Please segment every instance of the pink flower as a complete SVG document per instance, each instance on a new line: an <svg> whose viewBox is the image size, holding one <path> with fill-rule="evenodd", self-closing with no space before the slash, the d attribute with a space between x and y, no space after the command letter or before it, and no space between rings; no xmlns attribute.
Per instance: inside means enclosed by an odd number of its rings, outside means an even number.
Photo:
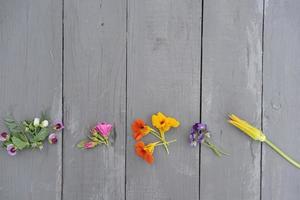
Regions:
<svg viewBox="0 0 300 200"><path fill-rule="evenodd" d="M112 129L112 125L108 123L103 122L98 124L97 125L95 128L98 132L100 132L101 135L105 137L108 137Z"/></svg>
<svg viewBox="0 0 300 200"><path fill-rule="evenodd" d="M2 132L0 135L0 141L4 142L8 140L9 138L9 134L6 132Z"/></svg>
<svg viewBox="0 0 300 200"><path fill-rule="evenodd" d="M8 146L7 144L7 151L10 156L15 156L17 152L17 150L13 144L9 144Z"/></svg>
<svg viewBox="0 0 300 200"><path fill-rule="evenodd" d="M97 147L97 143L93 141L88 141L90 142L86 142L84 145L84 148L87 149L91 149L95 147L96 145Z"/></svg>
<svg viewBox="0 0 300 200"><path fill-rule="evenodd" d="M53 133L48 136L48 140L50 144L56 144L58 142L57 135L54 133Z"/></svg>

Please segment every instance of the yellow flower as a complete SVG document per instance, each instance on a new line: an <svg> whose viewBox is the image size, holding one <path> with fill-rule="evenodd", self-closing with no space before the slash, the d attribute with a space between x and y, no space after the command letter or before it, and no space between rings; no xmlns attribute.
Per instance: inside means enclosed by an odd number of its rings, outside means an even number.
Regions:
<svg viewBox="0 0 300 200"><path fill-rule="evenodd" d="M228 122L242 131L252 138L252 139L262 141L260 142L264 142L266 140L266 136L262 133L262 131L253 126L247 122L232 114L230 115L229 116L230 120L228 120Z"/></svg>
<svg viewBox="0 0 300 200"><path fill-rule="evenodd" d="M155 115L156 114L152 115L152 122L153 126L157 128L160 132L162 134L166 132L172 127L177 127L181 124L174 118L168 117L163 114L164 113L159 112Z"/></svg>
<svg viewBox="0 0 300 200"><path fill-rule="evenodd" d="M249 124L249 123L243 120L242 120L233 114L229 115L230 120L227 121L245 133L253 139L256 140L266 143L269 146L274 150L281 156L289 162L296 167L300 169L300 163L293 159L274 144L262 133L262 131Z"/></svg>
<svg viewBox="0 0 300 200"><path fill-rule="evenodd" d="M149 151L151 153L155 152L154 151L154 147L155 149L156 145L160 143L159 141L157 142L150 143L145 146L145 150Z"/></svg>

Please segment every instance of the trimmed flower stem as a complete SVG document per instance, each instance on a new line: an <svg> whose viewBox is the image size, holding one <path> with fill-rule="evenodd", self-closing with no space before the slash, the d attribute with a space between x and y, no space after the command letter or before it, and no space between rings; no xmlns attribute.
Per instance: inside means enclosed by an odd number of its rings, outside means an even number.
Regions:
<svg viewBox="0 0 300 200"><path fill-rule="evenodd" d="M300 163L299 163L290 157L286 154L274 144L269 140L267 138L264 142L267 144L280 155L289 162L296 167L300 169Z"/></svg>
<svg viewBox="0 0 300 200"><path fill-rule="evenodd" d="M108 138L98 135L96 135L96 138L100 140L98 141L102 141L99 143L106 144L104 145L108 146L109 142Z"/></svg>
<svg viewBox="0 0 300 200"><path fill-rule="evenodd" d="M168 144L178 141L175 139L173 140L166 142L168 141L164 142L167 144ZM164 143L160 143L159 142L156 146L164 145Z"/></svg>
<svg viewBox="0 0 300 200"><path fill-rule="evenodd" d="M162 137L158 135L161 133L159 133L153 129L151 129L150 133L161 140L162 141L164 146L167 153L168 155L169 153L169 151L167 145L168 145L165 139L164 135L163 133Z"/></svg>
<svg viewBox="0 0 300 200"><path fill-rule="evenodd" d="M202 143L207 146L219 157L221 157L222 153L223 155L227 155L228 156L229 154L223 151L218 148L216 148L218 147L210 142L211 141L206 140Z"/></svg>

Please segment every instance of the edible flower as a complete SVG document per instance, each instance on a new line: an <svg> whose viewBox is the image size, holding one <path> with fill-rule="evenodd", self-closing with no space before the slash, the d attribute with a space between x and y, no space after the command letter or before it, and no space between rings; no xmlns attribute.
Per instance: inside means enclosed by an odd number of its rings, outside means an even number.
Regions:
<svg viewBox="0 0 300 200"><path fill-rule="evenodd" d="M146 124L142 119L138 118L134 120L131 126L132 132L133 130L132 136L137 143L136 142L135 148L136 154L140 157L144 159L148 164L152 164L154 162L153 151L154 153L154 148L157 146L163 145L164 146L167 153L169 154L169 150L168 147L170 143L176 142L176 139L173 140L168 142L165 137L165 132L169 131L171 127L178 127L180 123L174 118L165 116L163 113L159 112L156 114L152 115L152 122L153 126L158 129L155 129ZM159 139L159 141L153 142L147 145L143 144L145 143L141 141L142 138L146 136L147 135L151 135L158 139Z"/></svg>
<svg viewBox="0 0 300 200"><path fill-rule="evenodd" d="M285 153L268 139L263 133L263 132L249 123L230 113L228 122L239 129L247 135L251 137L253 139L262 142L266 143L269 146L276 152L290 163L296 167L300 169L300 163L296 161L289 156Z"/></svg>
<svg viewBox="0 0 300 200"><path fill-rule="evenodd" d="M99 122L97 125L90 130L90 135L88 135L88 139L81 140L77 145L78 148L83 149L90 149L94 148L100 144L104 144L104 145L108 146L110 142L109 141L109 136L113 128L112 124L104 122Z"/></svg>
<svg viewBox="0 0 300 200"><path fill-rule="evenodd" d="M38 149L42 150L47 139L50 144L56 144L58 140L56 133L63 128L63 124L61 122L61 128L56 130L54 134L52 128L49 128L55 126L49 122L52 121L47 117L46 113L42 113L40 118L37 117L31 120L25 120L18 122L12 116L3 120L5 124L8 132L2 132L0 135L0 141L2 142L2 146L7 150L8 154L13 156L16 155L17 151L20 152L26 149Z"/></svg>
<svg viewBox="0 0 300 200"><path fill-rule="evenodd" d="M159 146L164 144L159 141L150 143L146 145L145 144L143 141L138 141L135 145L135 150L136 154L144 160L149 164L153 164L154 160L154 158L153 154L156 146ZM169 142L167 142L168 144L176 141L177 140L173 140Z"/></svg>
<svg viewBox="0 0 300 200"><path fill-rule="evenodd" d="M38 127L40 124L40 118L34 118L34 119L33 123L34 127Z"/></svg>
<svg viewBox="0 0 300 200"><path fill-rule="evenodd" d="M229 116L230 120L228 122L234 126L241 130L253 139L256 140L263 142L266 140L266 136L262 133L262 131L253 126L247 122L241 119L233 114L232 114L230 115Z"/></svg>
<svg viewBox="0 0 300 200"><path fill-rule="evenodd" d="M210 138L210 134L207 127L207 124L202 123L198 122L200 123L196 123L192 126L189 137L189 142L192 147L196 147L198 143L199 144L202 144L208 147L209 148L219 157L222 155L229 155L223 151L216 146L216 145L212 143Z"/></svg>
<svg viewBox="0 0 300 200"><path fill-rule="evenodd" d="M147 125L145 123L142 119L136 119L132 124L131 129L132 127L133 134L133 138L137 141L141 139L151 131L151 128Z"/></svg>
<svg viewBox="0 0 300 200"><path fill-rule="evenodd" d="M63 129L64 127L63 123L60 121L55 121L53 126L53 130L59 131Z"/></svg>
<svg viewBox="0 0 300 200"><path fill-rule="evenodd" d="M49 123L48 120L43 120L40 125L43 129L44 128L48 127Z"/></svg>
<svg viewBox="0 0 300 200"><path fill-rule="evenodd" d="M17 151L16 147L12 144L8 144L6 149L7 149L8 154L11 156L15 156L17 152Z"/></svg>
<svg viewBox="0 0 300 200"><path fill-rule="evenodd" d="M53 133L48 136L48 140L50 144L56 144L58 142L57 135L54 133Z"/></svg>
<svg viewBox="0 0 300 200"><path fill-rule="evenodd" d="M85 149L91 149L95 147L96 145L97 147L97 142L91 141L89 141L85 143L84 146Z"/></svg>
<svg viewBox="0 0 300 200"><path fill-rule="evenodd" d="M97 130L102 136L107 137L108 137L108 136L110 133L112 129L112 125L108 123L104 122L100 122L102 123L98 123L95 128L95 130Z"/></svg>
<svg viewBox="0 0 300 200"><path fill-rule="evenodd" d="M143 159L149 164L153 164L154 160L153 152L154 152L155 145L159 143L160 142L150 143L147 145L143 144L145 143L141 141L138 141L135 145L135 151L137 155Z"/></svg>
<svg viewBox="0 0 300 200"><path fill-rule="evenodd" d="M155 115L156 114L152 115L152 122L153 126L157 128L160 132L162 134L163 134L168 131L171 127L177 127L181 124L174 118L165 116L163 113L159 112Z"/></svg>
<svg viewBox="0 0 300 200"><path fill-rule="evenodd" d="M0 135L0 141L4 142L8 140L9 140L10 136L7 132L2 132Z"/></svg>

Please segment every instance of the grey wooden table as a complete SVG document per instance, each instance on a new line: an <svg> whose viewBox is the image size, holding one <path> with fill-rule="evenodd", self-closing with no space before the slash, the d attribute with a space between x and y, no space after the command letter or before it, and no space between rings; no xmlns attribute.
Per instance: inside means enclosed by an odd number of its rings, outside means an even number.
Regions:
<svg viewBox="0 0 300 200"><path fill-rule="evenodd" d="M226 123L226 115L231 112L237 114L263 129L268 137L296 159L300 160L300 111L300 1L293 0L126 0L0 0L0 117L12 114L19 120L37 115L43 110L49 110L52 118L64 119L66 127L56 146L47 146L41 151L27 151L10 158L3 150L0 154L0 200L180 200L298 200L300 196L300 171L286 162L266 146L253 141ZM179 141L171 146L171 153L168 157L162 148L155 152L156 161L153 166L148 166L134 154L130 125L137 116L148 120L153 112L161 111L175 117L181 121L181 127L169 133ZM217 158L206 148L191 148L186 141L191 124L201 120L209 124L215 142L231 153L230 157ZM75 144L87 135L89 127L102 120L114 123L114 144L108 148L101 147L87 152L76 149Z"/></svg>

